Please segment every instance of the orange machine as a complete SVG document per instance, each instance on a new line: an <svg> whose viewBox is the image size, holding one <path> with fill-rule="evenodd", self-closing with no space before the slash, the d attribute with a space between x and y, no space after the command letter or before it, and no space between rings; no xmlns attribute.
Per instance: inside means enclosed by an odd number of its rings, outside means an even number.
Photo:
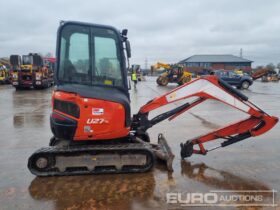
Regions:
<svg viewBox="0 0 280 210"><path fill-rule="evenodd" d="M49 147L42 148L33 153L29 159L28 166L31 172L38 176L111 173L127 173L144 172L150 170L155 162L155 157L166 161L168 169L172 171L172 163L174 156L163 135L159 133L158 144L149 144L150 140L147 130L162 121L167 119L171 120L193 107L209 99L216 100L248 114L248 118L187 141L181 144L181 158L190 157L193 153L205 155L210 149L204 147L205 143L219 138L226 139L220 146L224 147L250 137L261 135L269 130L278 122L277 118L269 115L249 101L247 97L215 76L203 77L194 80L148 102L131 118L130 108L129 87L127 80L127 74L126 59L131 58L130 45L127 39L127 29L120 32L112 27L108 26L75 22L62 22L58 30L57 51L57 67L55 75L56 85L52 97L51 128L54 136L50 141ZM192 102L188 102L149 120L149 113L157 108L191 97L195 98ZM195 144L199 147L194 149Z"/></svg>

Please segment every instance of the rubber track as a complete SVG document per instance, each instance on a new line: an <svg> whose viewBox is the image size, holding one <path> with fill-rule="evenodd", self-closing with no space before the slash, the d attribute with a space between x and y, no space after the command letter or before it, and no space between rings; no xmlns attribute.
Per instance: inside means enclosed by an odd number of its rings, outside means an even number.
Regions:
<svg viewBox="0 0 280 210"><path fill-rule="evenodd" d="M31 173L37 176L64 176L73 175L96 174L100 174L111 173L109 174L118 173L138 173L145 172L149 170L153 167L155 160L154 154L150 148L145 145L138 143L123 143L121 144L100 145L80 146L73 146L57 147L53 146L42 148L36 151L29 157L28 162L28 167ZM88 154L96 153L100 154L105 153L107 154L111 152L115 154L116 153L125 154L127 151L127 154L131 153L136 154L146 154L148 158L147 157L148 163L144 166L136 166L130 167L128 166L120 170L116 169L108 168L99 168L92 171L86 170L74 170L70 171L66 170L67 171L62 172L56 169L55 166L46 168L46 170L38 169L35 167L35 162L38 155L54 159L55 155L63 155L70 156L74 153L76 155L80 153L90 153Z"/></svg>

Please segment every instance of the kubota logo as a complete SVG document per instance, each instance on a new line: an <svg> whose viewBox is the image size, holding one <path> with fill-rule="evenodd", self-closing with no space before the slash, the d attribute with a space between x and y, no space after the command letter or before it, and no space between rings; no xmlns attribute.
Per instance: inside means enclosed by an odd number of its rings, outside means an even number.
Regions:
<svg viewBox="0 0 280 210"><path fill-rule="evenodd" d="M104 113L104 109L102 108L92 108L92 115L103 115Z"/></svg>

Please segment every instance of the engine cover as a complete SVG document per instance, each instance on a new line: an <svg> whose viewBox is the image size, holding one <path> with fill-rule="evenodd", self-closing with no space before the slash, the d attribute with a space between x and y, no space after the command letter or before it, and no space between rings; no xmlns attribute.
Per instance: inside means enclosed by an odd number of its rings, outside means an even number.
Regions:
<svg viewBox="0 0 280 210"><path fill-rule="evenodd" d="M99 99L87 98L74 93L70 93L61 91L54 91L53 96L53 113L51 117L51 126L55 136L61 138L63 134L69 125L69 119L75 121L75 130L72 139L77 141L84 140L96 140L115 139L124 137L128 135L131 127L126 127L125 122L125 115L126 117L125 109L122 104L116 102ZM63 116L65 116L65 121L63 120ZM60 129L55 129L56 127L60 127ZM57 116L60 119L56 119ZM70 136L65 137L66 139ZM59 121L59 123L55 122Z"/></svg>

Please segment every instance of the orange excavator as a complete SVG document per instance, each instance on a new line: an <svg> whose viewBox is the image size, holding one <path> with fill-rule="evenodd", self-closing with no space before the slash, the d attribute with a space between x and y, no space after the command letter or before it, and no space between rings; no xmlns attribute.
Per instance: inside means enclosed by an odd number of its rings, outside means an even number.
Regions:
<svg viewBox="0 0 280 210"><path fill-rule="evenodd" d="M172 163L174 156L163 135L159 133L158 144L151 144L147 130L164 120L171 120L193 107L209 99L221 102L249 115L249 117L224 127L181 143L181 158L189 157L193 154L200 154L204 155L211 150L204 147L204 143L218 139L225 139L218 147L224 147L251 137L258 136L268 131L278 122L278 118L270 115L249 101L247 97L215 76L203 77L196 79L148 102L131 118L129 91L126 62L131 56L130 46L126 29L121 32L110 26L75 22L61 22L57 35L57 46L55 79L56 85L52 97L51 128L54 136L50 141L49 146L37 150L29 157L28 167L31 172L38 176L114 173L130 173L145 172L154 167L156 157L167 162L167 169L172 170ZM149 120L149 113L158 108L188 98L194 98L193 102L188 102L161 114Z"/></svg>

